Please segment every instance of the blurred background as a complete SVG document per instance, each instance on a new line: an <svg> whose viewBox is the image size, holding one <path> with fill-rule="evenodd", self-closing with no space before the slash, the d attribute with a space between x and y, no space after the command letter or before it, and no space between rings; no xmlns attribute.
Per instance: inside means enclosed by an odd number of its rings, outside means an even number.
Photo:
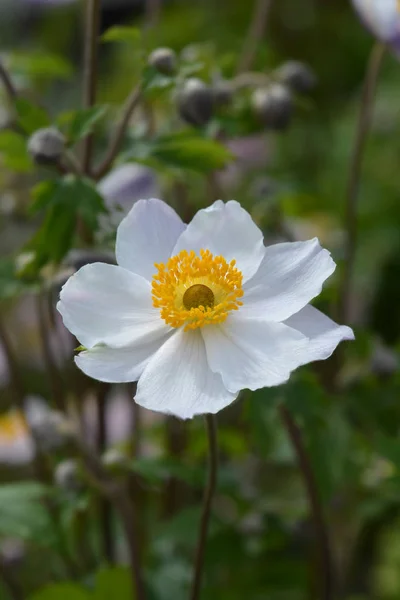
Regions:
<svg viewBox="0 0 400 600"><path fill-rule="evenodd" d="M56 268L40 271L45 294L34 276L27 284L16 276L42 220L41 214L31 215L32 188L49 177L45 167L35 167L15 129L13 109L2 85L0 95L0 600L129 599L124 567L105 568L126 563L126 548L118 520L110 507L98 498L65 446L62 411L71 404L90 443L111 472L128 471L140 525L140 543L151 600L187 598L206 466L207 442L201 417L184 423L142 410L132 405L133 386L99 386L76 371L72 358L76 343L63 327L53 306L65 277L90 260L113 260L113 240L120 218L138 197L162 196L186 219L217 198L240 200L263 230L267 242L318 237L340 266L315 304L334 319L345 252L345 211L346 191L365 71L375 39L363 26L349 0L272 0L263 14L263 2L235 0L103 0L101 7L101 33L115 26L134 27L142 34L122 35L100 45L97 105L108 105L107 117L98 119L95 155L100 161L122 105L142 73L143 60L155 47L171 47L180 58L180 77L196 76L228 95L211 120L200 117L179 118L174 82L159 81L132 122L117 164L95 183L109 211L101 220L90 245L74 240ZM219 414L220 475L207 548L203 598L290 600L319 598L320 552L303 475L278 408L283 402L300 427L330 539L334 595L324 598L396 600L400 598L400 207L400 63L389 49L380 72L371 129L364 156L359 196L357 252L346 319L355 329L356 341L345 346L337 359L299 370L285 387L243 393L239 401ZM0 57L29 106L24 114L29 134L40 121L35 106L61 127L80 105L83 73L84 3L77 0L0 0ZM305 89L294 90L289 117L267 126L253 90L289 61L301 61L308 66ZM208 139L218 140L231 157L225 162L213 145L209 154L191 146L173 154L149 152L147 140L198 127ZM32 426L40 439L44 483L52 489L48 498L36 484L37 451L29 430Z"/></svg>

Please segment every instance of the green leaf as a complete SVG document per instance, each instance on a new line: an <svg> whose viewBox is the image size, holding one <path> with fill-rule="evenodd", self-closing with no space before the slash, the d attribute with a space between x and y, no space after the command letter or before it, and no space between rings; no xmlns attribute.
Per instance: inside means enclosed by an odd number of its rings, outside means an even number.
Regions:
<svg viewBox="0 0 400 600"><path fill-rule="evenodd" d="M90 600L91 595L81 587L72 583L60 583L58 584L49 585L30 596L29 595L29 600Z"/></svg>
<svg viewBox="0 0 400 600"><path fill-rule="evenodd" d="M152 150L152 156L165 163L178 167L201 172L207 172L224 168L233 158L231 154L223 145L216 141L206 138L190 134L181 134L162 137L157 140Z"/></svg>
<svg viewBox="0 0 400 600"><path fill-rule="evenodd" d="M69 143L75 143L92 132L96 126L104 117L108 109L108 106L103 105L99 105L90 108L66 113L58 120L61 126L66 125L65 133L68 139Z"/></svg>
<svg viewBox="0 0 400 600"><path fill-rule="evenodd" d="M194 133L185 133L163 136L150 142L146 140L135 140L132 144L131 148L126 151L122 157L124 161L129 160L142 161L140 162L156 161L161 165L178 168L204 173L224 168L233 158L232 154L219 142L203 137Z"/></svg>
<svg viewBox="0 0 400 600"><path fill-rule="evenodd" d="M22 74L29 77L46 78L54 78L67 79L71 77L73 73L73 69L70 63L62 57L47 52L42 54L30 52L31 53L11 53L8 57L8 64L11 71Z"/></svg>
<svg viewBox="0 0 400 600"><path fill-rule="evenodd" d="M38 129L46 127L50 125L50 120L45 110L37 105L33 104L24 98L17 98L14 105L18 116L18 123L25 132L29 135Z"/></svg>
<svg viewBox="0 0 400 600"><path fill-rule="evenodd" d="M96 582L94 594L92 595L93 600L112 600L116 599L121 600L134 600L136 596L133 592L131 575L129 571L126 567L115 567L100 570L96 576Z"/></svg>
<svg viewBox="0 0 400 600"><path fill-rule="evenodd" d="M26 140L22 135L13 131L5 130L0 132L0 156L2 164L7 168L13 171L20 172L28 172L33 170L33 163L27 151Z"/></svg>
<svg viewBox="0 0 400 600"><path fill-rule="evenodd" d="M53 525L46 509L43 503L43 499L48 492L46 487L35 482L28 482L24 482L2 485L0 487L0 537L5 536L14 537L34 542L38 545L45 546L53 546L56 542Z"/></svg>
<svg viewBox="0 0 400 600"><path fill-rule="evenodd" d="M134 27L122 26L113 26L104 33L101 38L102 42L120 42L137 43L140 41L141 35L139 29Z"/></svg>
<svg viewBox="0 0 400 600"><path fill-rule="evenodd" d="M17 269L15 260L11 258L4 258L0 260L0 300L8 299L16 297L27 291L27 285L21 281L17 275Z"/></svg>
<svg viewBox="0 0 400 600"><path fill-rule="evenodd" d="M33 260L23 268L20 274L25 277L34 277L43 266L49 263L60 263L72 246L75 234L77 218L81 217L87 227L93 231L97 229L99 215L105 211L102 197L98 193L95 186L89 179L69 175L63 178L40 183L33 191L33 201L30 211L35 212L41 209L46 209L46 214L41 226L34 236L27 245L25 249L33 252Z"/></svg>

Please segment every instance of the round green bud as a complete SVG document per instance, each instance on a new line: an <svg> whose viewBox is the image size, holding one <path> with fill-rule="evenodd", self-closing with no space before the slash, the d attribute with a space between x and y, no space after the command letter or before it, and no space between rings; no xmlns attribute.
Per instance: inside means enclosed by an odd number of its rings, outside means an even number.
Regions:
<svg viewBox="0 0 400 600"><path fill-rule="evenodd" d="M213 111L213 93L211 87L201 80L197 78L189 78L184 83L181 89L178 93L178 97L177 101L179 114L183 120L192 125L197 126L204 126L209 122L212 117Z"/></svg>
<svg viewBox="0 0 400 600"><path fill-rule="evenodd" d="M40 129L34 132L29 139L27 148L29 153L37 164L54 164L58 162L64 152L65 146L65 137L59 130L53 127Z"/></svg>
<svg viewBox="0 0 400 600"><path fill-rule="evenodd" d="M158 48L151 52L148 58L148 64L153 67L162 74L167 75L171 75L175 73L177 69L177 60L176 53L172 49L168 48Z"/></svg>

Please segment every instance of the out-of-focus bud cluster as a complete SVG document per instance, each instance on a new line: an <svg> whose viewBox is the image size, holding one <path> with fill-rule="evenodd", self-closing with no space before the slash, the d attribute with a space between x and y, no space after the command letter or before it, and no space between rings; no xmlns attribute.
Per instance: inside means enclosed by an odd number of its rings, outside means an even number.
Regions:
<svg viewBox="0 0 400 600"><path fill-rule="evenodd" d="M34 161L38 164L48 165L55 164L59 161L64 151L66 141L64 135L57 129L53 127L39 129L34 132L28 140L28 151Z"/></svg>
<svg viewBox="0 0 400 600"><path fill-rule="evenodd" d="M309 66L299 61L288 61L279 67L271 74L270 81L264 86L256 88L252 95L252 106L255 116L266 129L281 131L286 129L290 123L294 112L295 104L294 98L296 94L305 94L310 92L316 86L316 76Z"/></svg>
<svg viewBox="0 0 400 600"><path fill-rule="evenodd" d="M30 417L28 416L32 433L35 438L36 442L43 451L48 452L68 445L73 442L76 436L76 430L74 424L63 414L57 411L51 410L46 407L43 411L39 410L35 414Z"/></svg>
<svg viewBox="0 0 400 600"><path fill-rule="evenodd" d="M380 40L386 43L393 48L396 53L400 54L400 5L398 0L352 0L354 6L365 26Z"/></svg>

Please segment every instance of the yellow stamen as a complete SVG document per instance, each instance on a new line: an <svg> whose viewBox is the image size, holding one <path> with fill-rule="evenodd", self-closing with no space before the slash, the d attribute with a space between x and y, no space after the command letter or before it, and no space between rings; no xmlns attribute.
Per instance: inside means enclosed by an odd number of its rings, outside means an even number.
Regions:
<svg viewBox="0 0 400 600"><path fill-rule="evenodd" d="M200 256L196 255L194 251L188 252L184 250L167 261L166 265L162 263L155 265L158 271L153 277L152 288L153 305L160 309L160 313L165 322L175 328L185 326L185 330L195 329L207 325L224 322L231 310L236 310L243 304L238 299L243 296L242 281L242 273L237 269L235 259L229 263L221 256L215 256L208 250L200 250Z"/></svg>

